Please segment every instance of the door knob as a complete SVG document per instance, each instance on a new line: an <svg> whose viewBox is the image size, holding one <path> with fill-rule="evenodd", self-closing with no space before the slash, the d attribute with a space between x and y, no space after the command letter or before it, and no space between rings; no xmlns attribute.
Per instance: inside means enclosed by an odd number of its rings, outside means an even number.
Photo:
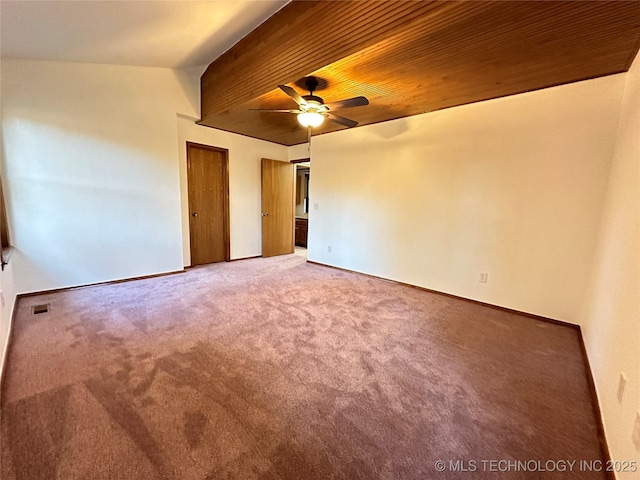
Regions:
<svg viewBox="0 0 640 480"><path fill-rule="evenodd" d="M193 218L194 217L197 217L198 215L198 213L194 213L196 212L192 213Z"/></svg>
<svg viewBox="0 0 640 480"><path fill-rule="evenodd" d="M262 213L263 218L264 217L266 217L270 214L266 213Z"/></svg>

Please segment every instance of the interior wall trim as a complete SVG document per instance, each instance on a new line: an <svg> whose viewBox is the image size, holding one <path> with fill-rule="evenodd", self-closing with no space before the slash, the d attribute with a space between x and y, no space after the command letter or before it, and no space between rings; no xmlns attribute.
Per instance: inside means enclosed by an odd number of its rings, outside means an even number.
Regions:
<svg viewBox="0 0 640 480"><path fill-rule="evenodd" d="M588 385L592 399L593 408L596 419L599 441L603 458L607 462L611 462L611 456L607 441L605 432L602 412L592 370L590 365L583 333L581 328L578 325L579 335L579 341L582 353L584 365L586 372ZM616 480L616 476L612 469L606 469L606 480Z"/></svg>
<svg viewBox="0 0 640 480"><path fill-rule="evenodd" d="M249 256L245 257L236 258L229 260L232 262L246 260L258 258L262 258L262 255L260 254L258 255Z"/></svg>
<svg viewBox="0 0 640 480"><path fill-rule="evenodd" d="M0 418L2 414L2 409L4 402L4 395L3 395L6 376L6 372L8 371L8 365L10 356L9 354L13 341L13 327L15 323L15 316L17 308L18 298L16 297L13 304L11 313L9 317L9 325L8 332L5 344L3 347L2 358L2 367L0 370Z"/></svg>
<svg viewBox="0 0 640 480"><path fill-rule="evenodd" d="M576 329L580 329L580 326L566 321L554 319L522 311L480 301L453 294L443 292L407 283L357 271L313 261L307 260L307 263L323 266L378 279L427 292L462 300L494 309L531 318L542 321Z"/></svg>
<svg viewBox="0 0 640 480"><path fill-rule="evenodd" d="M185 273L185 269L142 276L106 281L61 288L23 293L18 294L16 297L16 306L19 299L35 296L50 294L87 288L110 285L154 278Z"/></svg>
<svg viewBox="0 0 640 480"><path fill-rule="evenodd" d="M257 258L261 258L263 256L261 254L257 255L236 258L232 258L223 262L214 262L210 264L195 265L186 265L183 269L188 270L196 268L206 267L215 263L235 262L238 261L253 259Z"/></svg>

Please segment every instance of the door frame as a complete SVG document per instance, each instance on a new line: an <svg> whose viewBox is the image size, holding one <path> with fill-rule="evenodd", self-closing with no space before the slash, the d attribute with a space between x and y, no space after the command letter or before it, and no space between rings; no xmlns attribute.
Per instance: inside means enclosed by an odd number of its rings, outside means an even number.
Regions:
<svg viewBox="0 0 640 480"><path fill-rule="evenodd" d="M311 157L302 158L290 160L290 163L294 164L294 178L296 183L294 186L294 209L293 213L294 219L294 253L295 251L295 247L298 246L295 242L295 229L297 217L296 216L296 205L297 207L296 199L298 171L298 164L305 163L309 163L309 173L306 174L306 187L307 198L309 202L310 197L308 196L309 188L309 182L311 163ZM308 249L308 232L309 218L307 211L307 238L306 247L301 247ZM311 206L307 205L308 212L311 210Z"/></svg>
<svg viewBox="0 0 640 480"><path fill-rule="evenodd" d="M223 167L222 179L224 191L223 198L223 236L225 251L225 262L230 261L230 223L229 200L229 150L224 148L207 145L194 142L186 141L187 197L189 197L189 190L190 160L189 151L190 147L213 151L223 154L222 169ZM190 218L191 212L191 207L189 198L187 198L188 221L190 262L190 266L193 266L191 250L191 222Z"/></svg>

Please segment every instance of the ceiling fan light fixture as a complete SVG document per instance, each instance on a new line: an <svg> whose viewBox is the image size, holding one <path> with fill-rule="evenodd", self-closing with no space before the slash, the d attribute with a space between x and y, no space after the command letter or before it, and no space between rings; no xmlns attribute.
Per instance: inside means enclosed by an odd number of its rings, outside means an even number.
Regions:
<svg viewBox="0 0 640 480"><path fill-rule="evenodd" d="M299 108L297 109L256 109L260 111L296 114L299 124L308 129L310 136L311 128L318 127L323 124L325 117L331 121L350 128L357 126L359 122L333 114L334 109L355 107L368 105L369 101L364 97L360 96L326 104L322 98L313 94L319 84L315 77L308 77L306 83L309 90L309 95L302 96L292 87L285 85L278 85L278 88L296 102Z"/></svg>
<svg viewBox="0 0 640 480"><path fill-rule="evenodd" d="M297 117L298 121L302 126L307 127L317 127L321 125L324 120L324 116L314 111L309 111L298 114Z"/></svg>

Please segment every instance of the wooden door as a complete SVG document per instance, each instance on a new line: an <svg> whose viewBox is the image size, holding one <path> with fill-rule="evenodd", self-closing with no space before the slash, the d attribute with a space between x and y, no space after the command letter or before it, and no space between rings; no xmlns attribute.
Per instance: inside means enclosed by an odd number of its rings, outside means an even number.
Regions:
<svg viewBox="0 0 640 480"><path fill-rule="evenodd" d="M187 168L190 238L191 266L230 260L230 255L229 243L228 154L227 150L187 142Z"/></svg>
<svg viewBox="0 0 640 480"><path fill-rule="evenodd" d="M262 256L266 257L294 253L294 185L295 167L291 163L266 159L262 159Z"/></svg>

